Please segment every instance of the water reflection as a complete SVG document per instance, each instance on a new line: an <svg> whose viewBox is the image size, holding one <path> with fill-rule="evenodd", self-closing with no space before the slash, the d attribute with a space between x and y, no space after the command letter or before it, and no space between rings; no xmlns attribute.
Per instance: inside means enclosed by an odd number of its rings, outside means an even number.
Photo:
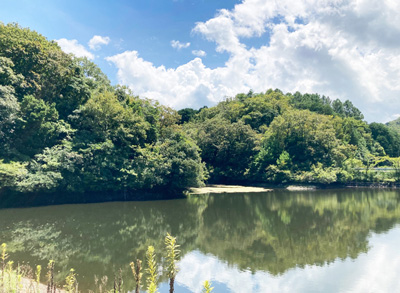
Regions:
<svg viewBox="0 0 400 293"><path fill-rule="evenodd" d="M306 265L301 268L297 267L287 270L284 274L274 275L265 271L250 272L220 261L212 255L205 255L197 251L186 254L180 262L182 273L178 275L177 281L180 286L182 292L200 292L202 280L211 279L216 284L221 286L217 292L303 292L307 293L314 292L400 292L400 283L398 277L400 270L400 256L398 252L398 243L400 243L400 228L399 226L387 234L373 234L369 240L371 248L367 254L360 254L356 261L349 258L343 260L339 259L323 266L315 265Z"/></svg>
<svg viewBox="0 0 400 293"><path fill-rule="evenodd" d="M400 268L395 266L391 260L399 260L397 251L390 246L375 255L373 251L379 247L374 241L390 230L389 236L395 233L398 241L398 229L392 229L400 218L399 193L395 191L363 190L331 190L307 192L274 192L263 194L239 194L192 196L184 200L71 205L35 208L0 210L0 241L8 243L15 261L27 260L33 264L45 264L50 259L55 259L61 272L60 276L67 273L71 266L78 271L81 288L88 288L93 282L93 276L112 275L120 266L126 272L125 281L126 288L133 288L128 266L130 261L143 256L148 245L154 245L160 253L163 248L163 238L167 232L177 236L182 249L181 271L177 278L178 283L177 292L199 292L203 279L214 279L217 292L264 292L264 285L274 292L283 292L297 281L300 293L301 284L316 283L315 287L303 285L308 289L313 288L320 293L318 285L333 283L341 292L341 285L346 290L356 287L342 274L332 274L337 266L342 273L349 267L349 275L357 279L354 274L366 275L352 266L365 259L364 267L381 260L400 274ZM383 258L382 253L393 249L393 255ZM162 276L161 283L167 279Z"/></svg>

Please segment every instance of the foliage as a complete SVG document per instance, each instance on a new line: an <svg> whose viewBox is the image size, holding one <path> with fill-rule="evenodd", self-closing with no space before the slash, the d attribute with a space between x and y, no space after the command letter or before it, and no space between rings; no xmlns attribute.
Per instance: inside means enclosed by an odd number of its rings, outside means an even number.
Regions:
<svg viewBox="0 0 400 293"><path fill-rule="evenodd" d="M180 251L179 250L178 251L179 245L176 244L176 237L171 236L168 232L165 238L164 243L166 247L166 259L168 264L167 267L167 276L169 277L170 281L170 293L174 293L174 282L176 275L178 272L178 268L176 264L177 261L179 256Z"/></svg>
<svg viewBox="0 0 400 293"><path fill-rule="evenodd" d="M148 267L147 267L146 271L148 275L147 280L147 293L156 293L157 291L157 275L158 277L157 270L157 264L156 264L154 248L153 246L149 246L146 253L146 262Z"/></svg>
<svg viewBox="0 0 400 293"><path fill-rule="evenodd" d="M394 173L393 175L396 182L400 182L400 157L396 157L394 158L388 158L388 160L391 164L391 165L394 169Z"/></svg>
<svg viewBox="0 0 400 293"><path fill-rule="evenodd" d="M213 181L224 182L231 182L243 180L250 163L256 153L256 149L258 145L259 137L255 131L248 125L245 124L241 121L232 123L222 118L217 117L195 124L191 130L188 123L188 131L195 140L201 151L202 159L206 164Z"/></svg>
<svg viewBox="0 0 400 293"><path fill-rule="evenodd" d="M130 265L135 281L136 284L135 293L140 293L141 283L142 275L143 275L141 271L142 267L141 268L142 261L138 259L137 258L136 264L136 266L134 262L129 263L131 264Z"/></svg>
<svg viewBox="0 0 400 293"><path fill-rule="evenodd" d="M22 178L26 175L27 171L25 167L25 164L22 164L18 162L12 162L6 163L5 164L3 160L0 160L0 192L3 188L7 187L11 187L16 186L21 179Z"/></svg>
<svg viewBox="0 0 400 293"><path fill-rule="evenodd" d="M295 92L291 97L291 103L295 108L300 109L306 109L320 114L327 115L333 115L335 111L332 107L332 102L329 97L321 96L317 94L305 94L303 95L299 92ZM333 103L341 103L338 99Z"/></svg>
<svg viewBox="0 0 400 293"><path fill-rule="evenodd" d="M179 109L178 114L181 116L180 123L181 124L188 122L194 118L196 114L200 112L200 109L199 111L189 108L185 108L180 110Z"/></svg>
<svg viewBox="0 0 400 293"><path fill-rule="evenodd" d="M211 286L211 281L210 283L207 279L205 282L204 280L203 287L203 291L201 292L206 293L210 293L212 292L214 288L212 287Z"/></svg>
<svg viewBox="0 0 400 293"><path fill-rule="evenodd" d="M70 271L65 280L64 291L65 289L66 293L76 293L78 292L77 285L76 274L74 269L70 269Z"/></svg>
<svg viewBox="0 0 400 293"><path fill-rule="evenodd" d="M285 183L294 181L330 184L336 182L379 180L397 180L396 171L383 177L375 176L374 167L393 164L386 156L396 159L400 154L400 135L388 126L376 123L369 124L364 121L362 113L348 100L343 102L318 94L284 93L278 89L257 93L251 91L225 99L213 107L197 109L185 108L178 111L148 99L138 97L126 86L112 86L106 75L91 61L64 53L57 44L36 32L18 25L0 23L0 146L0 191L18 196L29 193L79 193L92 193L95 201L98 193L133 193L140 191L179 193L190 187L201 186L207 181L213 183L243 183L264 182ZM353 169L355 159L363 165Z"/></svg>
<svg viewBox="0 0 400 293"><path fill-rule="evenodd" d="M400 117L392 121L387 122L385 125L389 127L391 129L400 134Z"/></svg>
<svg viewBox="0 0 400 293"><path fill-rule="evenodd" d="M264 174L266 168L270 165L277 164L281 168L294 171L299 170L306 171L310 171L314 165L318 164L329 167L331 166L340 167L345 159L349 156L349 147L336 137L336 132L333 126L335 118L314 113L307 110L291 110L276 118L271 124L263 139L262 147L254 161L251 171L261 178L269 178L268 172Z"/></svg>
<svg viewBox="0 0 400 293"><path fill-rule="evenodd" d="M396 157L400 156L400 134L394 130L383 124L377 123L370 123L369 127L371 131L372 138L382 146L384 150L387 155L392 157Z"/></svg>
<svg viewBox="0 0 400 293"><path fill-rule="evenodd" d="M83 144L92 143L101 143L109 140L118 146L123 147L128 147L131 145L143 145L146 139L146 131L148 127L143 118L139 116L126 107L120 104L115 96L112 92L95 93L85 105L81 106L74 114L71 118L73 122L73 126L78 129L76 136L76 144L83 143Z"/></svg>
<svg viewBox="0 0 400 293"><path fill-rule="evenodd" d="M0 30L0 139L2 147L0 151L0 170L1 181L0 190L6 188L23 193L54 192L60 191L64 192L123 191L161 189L165 188L172 192L181 191L189 187L202 185L206 175L199 153L199 149L189 137L179 130L178 123L181 116L174 110L151 100L138 98L127 87L121 86L112 87L106 75L91 61L63 53L57 44L49 41L38 33L15 24L1 25Z"/></svg>

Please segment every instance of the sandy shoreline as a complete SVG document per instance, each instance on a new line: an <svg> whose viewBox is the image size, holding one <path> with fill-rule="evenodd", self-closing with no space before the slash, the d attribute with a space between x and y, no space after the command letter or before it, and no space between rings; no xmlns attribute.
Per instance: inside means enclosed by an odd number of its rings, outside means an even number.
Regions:
<svg viewBox="0 0 400 293"><path fill-rule="evenodd" d="M400 188L400 183L368 183L362 182L360 183L352 183L334 186L330 185L306 185L296 184L284 186L262 187L249 186L233 185L221 185L223 184L208 185L204 187L194 188L190 188L188 193L194 195L198 194L219 193L252 193L269 192L275 190L300 191L314 191L324 189L359 188L370 188L374 189L391 188L397 189Z"/></svg>
<svg viewBox="0 0 400 293"><path fill-rule="evenodd" d="M189 191L190 194L197 194L218 193L242 193L261 192L268 192L273 190L269 188L257 187L244 186L236 185L209 185L209 186L197 188L191 188Z"/></svg>

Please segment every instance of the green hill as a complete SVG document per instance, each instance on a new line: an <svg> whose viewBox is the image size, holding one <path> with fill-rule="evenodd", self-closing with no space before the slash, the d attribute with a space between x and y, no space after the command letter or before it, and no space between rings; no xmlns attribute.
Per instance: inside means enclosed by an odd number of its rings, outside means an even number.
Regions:
<svg viewBox="0 0 400 293"><path fill-rule="evenodd" d="M400 132L400 117L392 121L386 123L387 126L392 129L398 132L399 134Z"/></svg>
<svg viewBox="0 0 400 293"><path fill-rule="evenodd" d="M356 181L394 181L400 179L400 135L389 126L377 123L368 124L360 110L348 100L343 102L318 94L284 93L278 89L257 93L241 93L222 101L212 108L204 107L198 110L188 108L177 111L150 100L136 96L125 86L114 86L95 64L88 60L64 53L57 44L34 31L14 24L0 24L0 197L12 194L26 200L25 194L53 195L51 202L63 203L65 194L74 194L74 201L83 200L81 194L90 195L90 201L100 200L104 194L114 193L125 199L125 194L146 194L150 192L167 192L176 196L189 187L202 185L206 182L225 183L284 183L291 182L314 183L344 183ZM393 166L397 172L379 173L371 170L376 166Z"/></svg>

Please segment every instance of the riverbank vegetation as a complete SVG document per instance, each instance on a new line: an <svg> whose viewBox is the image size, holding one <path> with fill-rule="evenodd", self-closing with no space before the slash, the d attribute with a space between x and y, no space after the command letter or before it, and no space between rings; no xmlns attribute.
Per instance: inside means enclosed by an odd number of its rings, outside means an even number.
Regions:
<svg viewBox="0 0 400 293"><path fill-rule="evenodd" d="M359 110L348 100L344 102L317 94L285 93L277 89L259 93L238 94L210 108L173 110L154 101L136 96L127 87L111 85L109 80L93 62L64 53L56 43L31 30L12 24L0 24L0 195L13 194L14 198L31 194L78 194L90 194L96 201L96 194L104 193L167 192L177 195L189 187L200 186L206 183L278 183L299 182L304 183L395 182L400 181L400 135L395 128L379 123L368 124ZM376 172L376 167L385 167L385 171Z"/></svg>

